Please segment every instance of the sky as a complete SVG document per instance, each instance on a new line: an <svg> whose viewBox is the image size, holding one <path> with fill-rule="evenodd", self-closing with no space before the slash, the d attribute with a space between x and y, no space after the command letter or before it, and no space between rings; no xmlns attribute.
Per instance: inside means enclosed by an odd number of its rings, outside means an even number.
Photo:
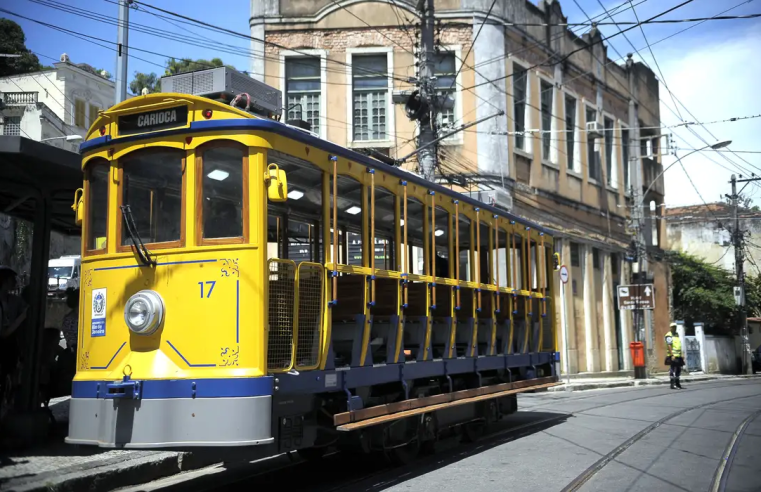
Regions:
<svg viewBox="0 0 761 492"><path fill-rule="evenodd" d="M634 58L652 67L662 84L660 90L662 126L670 126L685 122L707 122L761 114L761 92L756 81L761 80L761 23L760 19L711 21L705 23L651 24L643 26L645 39L639 26L625 33L634 48L619 34L617 26L599 26L603 36L613 36L606 42L610 59L618 59L614 47L622 56L639 49ZM671 151L681 158L684 169L677 163L665 172L666 205L673 206L715 202L730 191L730 174L761 174L761 118L740 121L689 126L698 136L693 135L686 127L665 129L671 136ZM65 52L74 63L84 62L116 75L114 43L116 39L118 7L114 0L5 0L1 7L26 17L99 39L85 40L6 13L0 14L20 23L27 37L27 47L36 53L43 64L52 64ZM156 17L144 8L131 11L129 82L136 71L162 74L166 58L219 58L241 70L248 70L249 40L217 33ZM250 0L149 0L151 4L244 34L248 33ZM710 17L738 5L723 15L761 14L761 0L694 0L666 15L662 19ZM588 21L581 9L592 18L628 2L621 0L561 0L561 6L570 23ZM682 3L686 0L633 0L640 22ZM166 33L192 37L200 42L224 43L230 47L203 48L138 32L139 26L148 26ZM731 154L726 152L692 151L723 140L732 140L731 150L760 152ZM57 10L53 6L62 4L105 18L112 24ZM752 184L745 193L761 206L761 185ZM618 22L637 21L630 9L614 17ZM663 160L665 169L677 160L670 155ZM654 45L651 54L647 47L648 42ZM674 101L665 86L676 96Z"/></svg>

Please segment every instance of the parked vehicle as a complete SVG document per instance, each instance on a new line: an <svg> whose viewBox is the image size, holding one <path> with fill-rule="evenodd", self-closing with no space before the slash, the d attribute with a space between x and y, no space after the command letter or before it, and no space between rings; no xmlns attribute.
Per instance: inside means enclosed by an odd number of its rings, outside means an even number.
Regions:
<svg viewBox="0 0 761 492"><path fill-rule="evenodd" d="M761 371L761 345L751 352L752 369L754 373Z"/></svg>
<svg viewBox="0 0 761 492"><path fill-rule="evenodd" d="M65 292L67 288L78 288L81 263L81 257L78 255L70 255L68 256L63 256L57 259L49 260L48 273L48 297L57 298L61 298L65 297Z"/></svg>

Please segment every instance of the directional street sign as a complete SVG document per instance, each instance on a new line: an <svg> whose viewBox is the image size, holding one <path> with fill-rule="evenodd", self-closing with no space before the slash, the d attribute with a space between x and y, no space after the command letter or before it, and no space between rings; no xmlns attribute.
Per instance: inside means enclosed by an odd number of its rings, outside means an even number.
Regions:
<svg viewBox="0 0 761 492"><path fill-rule="evenodd" d="M618 304L619 310L625 310L646 309L653 310L655 306L654 289L652 284L640 284L638 285L624 285L618 287Z"/></svg>
<svg viewBox="0 0 761 492"><path fill-rule="evenodd" d="M569 273L568 268L564 265L562 265L559 270L559 273L560 279L564 284L568 282L569 278Z"/></svg>

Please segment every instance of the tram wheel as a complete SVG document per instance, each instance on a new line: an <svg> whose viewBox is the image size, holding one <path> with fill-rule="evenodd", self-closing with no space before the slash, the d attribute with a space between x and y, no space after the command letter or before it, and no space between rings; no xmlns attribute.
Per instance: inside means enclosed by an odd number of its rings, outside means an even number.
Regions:
<svg viewBox="0 0 761 492"><path fill-rule="evenodd" d="M298 456L307 461L316 461L320 460L327 454L328 448L326 447L315 448L314 446L309 448L303 448L297 450Z"/></svg>
<svg viewBox="0 0 761 492"><path fill-rule="evenodd" d="M387 459L392 465L401 466L409 464L415 461L420 453L422 447L419 439L416 439L406 445L386 450L385 454Z"/></svg>
<svg viewBox="0 0 761 492"><path fill-rule="evenodd" d="M477 421L473 422L462 424L461 428L462 432L462 436L461 441L467 443L472 443L478 441L483 435L485 431L486 425L485 421Z"/></svg>

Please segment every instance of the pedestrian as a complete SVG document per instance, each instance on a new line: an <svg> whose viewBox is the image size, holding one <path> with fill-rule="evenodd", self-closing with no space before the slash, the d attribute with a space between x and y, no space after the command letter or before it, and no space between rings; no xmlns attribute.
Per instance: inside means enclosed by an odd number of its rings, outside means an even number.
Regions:
<svg viewBox="0 0 761 492"><path fill-rule="evenodd" d="M676 323L671 323L669 332L665 334L665 339L667 347L667 355L666 362L670 367L669 373L670 379L670 389L682 389L680 382L681 369L684 364L684 360L682 354L682 343L678 332Z"/></svg>
<svg viewBox="0 0 761 492"><path fill-rule="evenodd" d="M68 288L66 292L66 303L70 310L63 318L62 329L66 343L67 350L72 351L76 351L78 335L79 296L79 289Z"/></svg>

